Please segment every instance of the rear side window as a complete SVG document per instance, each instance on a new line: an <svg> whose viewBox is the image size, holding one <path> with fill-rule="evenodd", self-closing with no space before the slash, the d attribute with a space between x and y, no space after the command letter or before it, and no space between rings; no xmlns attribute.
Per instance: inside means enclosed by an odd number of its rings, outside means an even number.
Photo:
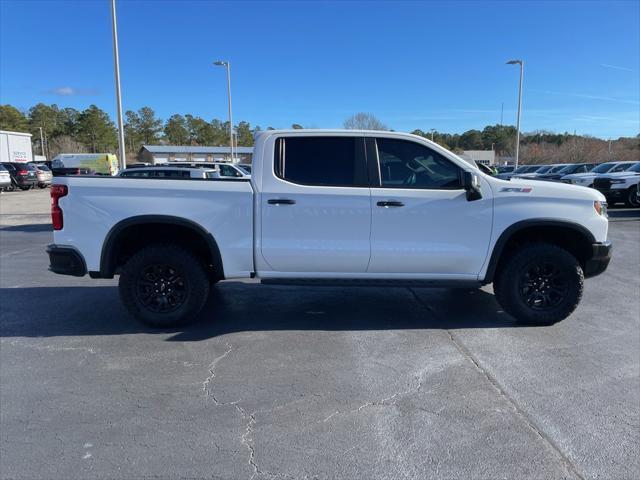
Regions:
<svg viewBox="0 0 640 480"><path fill-rule="evenodd" d="M377 138L376 142L377 146L381 180L381 186L387 188L445 189L461 189L461 184L460 178L461 174L460 168L438 153L422 145L411 141L381 138Z"/></svg>
<svg viewBox="0 0 640 480"><path fill-rule="evenodd" d="M277 139L275 149L275 175L290 182L304 185L349 187L366 187L368 183L367 171L362 138L352 137L287 137Z"/></svg>
<svg viewBox="0 0 640 480"><path fill-rule="evenodd" d="M231 166L227 165L220 165L220 175L230 177L240 177L241 175L238 171Z"/></svg>

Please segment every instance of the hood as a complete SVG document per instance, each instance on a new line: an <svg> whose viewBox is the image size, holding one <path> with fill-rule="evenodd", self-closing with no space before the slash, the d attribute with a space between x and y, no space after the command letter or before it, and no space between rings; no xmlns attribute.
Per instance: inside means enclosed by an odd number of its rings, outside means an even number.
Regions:
<svg viewBox="0 0 640 480"><path fill-rule="evenodd" d="M524 195L535 197L545 197L563 199L598 201L605 201L605 196L595 189L576 185L554 182L543 182L518 178L513 178L509 181L494 178L490 176L492 188L496 197L503 196L517 196L521 198Z"/></svg>
<svg viewBox="0 0 640 480"><path fill-rule="evenodd" d="M621 171L623 172L615 172L610 174L606 174L602 176L604 177L611 178L631 178L636 176L640 176L640 172Z"/></svg>

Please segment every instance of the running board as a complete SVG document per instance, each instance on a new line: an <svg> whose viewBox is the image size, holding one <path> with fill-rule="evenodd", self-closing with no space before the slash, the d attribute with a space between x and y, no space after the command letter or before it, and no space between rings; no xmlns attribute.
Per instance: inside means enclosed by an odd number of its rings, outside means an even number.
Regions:
<svg viewBox="0 0 640 480"><path fill-rule="evenodd" d="M451 280L397 279L360 279L302 278L268 278L266 279L261 279L261 283L267 285L309 286L316 286L345 287L349 286L358 287L405 287L428 288L465 288L472 289L479 288L483 285L482 282L475 280Z"/></svg>

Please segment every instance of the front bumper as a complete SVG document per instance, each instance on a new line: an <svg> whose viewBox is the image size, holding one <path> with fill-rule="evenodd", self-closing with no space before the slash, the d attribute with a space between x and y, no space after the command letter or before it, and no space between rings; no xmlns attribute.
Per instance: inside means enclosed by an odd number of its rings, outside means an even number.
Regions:
<svg viewBox="0 0 640 480"><path fill-rule="evenodd" d="M585 278L594 277L604 272L607 268L611 259L612 245L610 241L600 242L592 244L592 256L585 262L584 273Z"/></svg>
<svg viewBox="0 0 640 480"><path fill-rule="evenodd" d="M598 189L605 197L609 199L618 200L622 201L626 198L627 190L622 188L620 189Z"/></svg>
<svg viewBox="0 0 640 480"><path fill-rule="evenodd" d="M49 270L58 274L76 276L80 277L85 275L87 272L85 260L79 252L72 247L60 246L53 244L48 245L46 250L49 256L50 262Z"/></svg>

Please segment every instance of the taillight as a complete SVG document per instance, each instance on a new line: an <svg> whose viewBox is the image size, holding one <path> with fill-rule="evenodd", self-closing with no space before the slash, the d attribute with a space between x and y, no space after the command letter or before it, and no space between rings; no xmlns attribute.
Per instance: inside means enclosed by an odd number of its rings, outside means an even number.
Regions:
<svg viewBox="0 0 640 480"><path fill-rule="evenodd" d="M19 170L18 173L20 175L28 175L28 170Z"/></svg>
<svg viewBox="0 0 640 480"><path fill-rule="evenodd" d="M68 187L65 185L52 185L50 190L51 200L51 212L53 228L55 230L61 230L63 227L63 213L58 203L59 199L67 195L68 193Z"/></svg>

